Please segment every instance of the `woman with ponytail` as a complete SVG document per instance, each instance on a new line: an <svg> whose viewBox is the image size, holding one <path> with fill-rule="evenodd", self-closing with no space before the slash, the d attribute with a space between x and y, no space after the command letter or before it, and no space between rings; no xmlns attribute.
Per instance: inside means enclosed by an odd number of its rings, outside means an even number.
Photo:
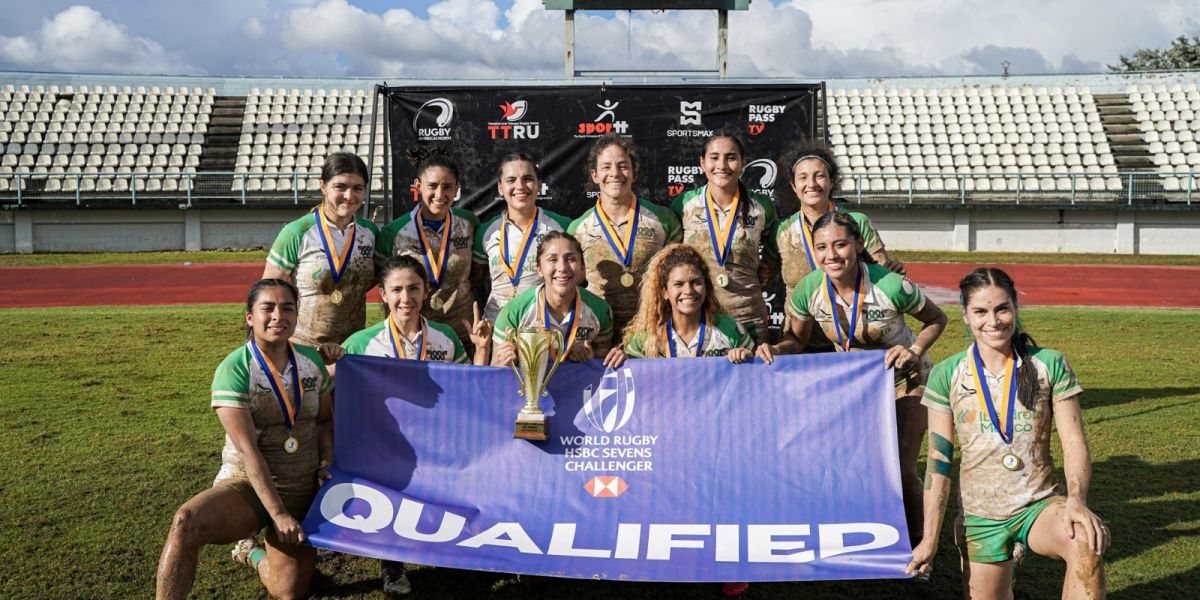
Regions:
<svg viewBox="0 0 1200 600"><path fill-rule="evenodd" d="M393 221L382 230L377 248L377 259L381 264L392 256L411 255L424 265L431 288L422 314L428 319L450 325L465 343L471 339L473 307L475 302L473 291L473 238L480 222L472 213L452 207L460 191L459 169L442 146L413 146L408 149L407 156L418 170L414 185L420 198L416 208ZM474 350L467 348L468 355Z"/></svg>
<svg viewBox="0 0 1200 600"><path fill-rule="evenodd" d="M974 339L971 346L934 366L922 402L928 408L929 444L924 503L924 539L915 547L908 572L930 573L950 490L955 437L962 448L959 481L961 515L956 524L956 541L962 556L964 593L967 598L1002 598L1012 596L1014 548L1021 544L1038 554L1064 560L1067 566L1062 598L1104 598L1106 591L1102 555L1112 541L1109 530L1087 505L1091 471L1090 453L1084 436L1079 399L1083 390L1065 357L1058 351L1040 347L1021 329L1015 284L1000 268L979 268L960 281L963 319ZM1050 449L1052 423L1060 436L1066 480L1065 491L1057 476Z"/></svg>
<svg viewBox="0 0 1200 600"><path fill-rule="evenodd" d="M932 364L926 353L940 335L948 321L946 315L909 280L875 263L866 251L863 237L854 218L844 212L834 211L821 216L813 225L813 246L820 268L804 277L791 292L787 308L791 327L778 345L761 344L757 354L769 363L775 354L800 353L808 343L815 324L834 345L836 351L886 350L885 364L895 370L896 413L901 473L906 517L911 537L921 530L922 493L917 461L925 426L925 411L919 406L926 379ZM906 313L924 324L915 336L905 322Z"/></svg>
<svg viewBox="0 0 1200 600"><path fill-rule="evenodd" d="M378 229L374 223L359 214L363 206L368 179L367 167L357 155L339 152L327 156L322 169L320 187L323 201L311 212L285 226L272 245L263 274L264 279L279 278L293 283L299 291L298 320L294 337L297 342L315 347L325 344L335 346L365 325L366 292L375 285L374 254Z"/></svg>
<svg viewBox="0 0 1200 600"><path fill-rule="evenodd" d="M714 296L729 314L745 328L757 343L767 341L769 311L762 294L763 287L779 272L779 255L774 235L779 223L771 199L759 194L753 194L739 181L745 162L743 146L740 140L731 133L719 132L706 139L699 161L706 178L706 185L677 197L671 208L679 218L683 229L683 242L700 251L715 279Z"/></svg>

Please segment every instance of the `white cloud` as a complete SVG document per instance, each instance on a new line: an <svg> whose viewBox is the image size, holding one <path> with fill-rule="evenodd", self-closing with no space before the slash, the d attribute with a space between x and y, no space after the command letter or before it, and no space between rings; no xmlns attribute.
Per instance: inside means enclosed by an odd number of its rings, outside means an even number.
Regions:
<svg viewBox="0 0 1200 600"><path fill-rule="evenodd" d="M249 39L261 39L265 34L265 30L263 24L258 18L250 17L243 22L242 27L242 31Z"/></svg>
<svg viewBox="0 0 1200 600"><path fill-rule="evenodd" d="M43 21L41 29L28 35L12 37L0 36L0 61L17 67L54 70L141 73L196 73L200 71L151 39L130 34L120 25L106 18L102 14L87 6L76 4Z"/></svg>

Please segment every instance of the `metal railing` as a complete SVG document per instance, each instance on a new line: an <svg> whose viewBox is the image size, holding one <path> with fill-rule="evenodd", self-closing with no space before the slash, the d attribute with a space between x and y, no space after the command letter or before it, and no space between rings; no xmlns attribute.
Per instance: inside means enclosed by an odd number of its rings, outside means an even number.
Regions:
<svg viewBox="0 0 1200 600"><path fill-rule="evenodd" d="M1193 199L1200 198L1200 171L1171 172L1122 172L1103 174L1080 172L1054 174L1008 173L963 174L939 172L875 174L852 173L845 175L838 196L856 203L957 204L1098 204L1121 205L1165 203L1193 206ZM185 170L162 173L85 171L68 173L31 172L0 175L0 204L31 205L138 205L150 202L188 207L200 204L279 206L317 200L320 194L316 175L308 171L257 173L213 172L192 172ZM372 177L371 191L383 190L382 176Z"/></svg>

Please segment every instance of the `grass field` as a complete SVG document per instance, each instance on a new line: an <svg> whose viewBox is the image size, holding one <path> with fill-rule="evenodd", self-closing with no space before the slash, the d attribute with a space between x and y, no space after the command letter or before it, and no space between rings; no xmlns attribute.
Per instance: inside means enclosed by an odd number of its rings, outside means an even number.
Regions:
<svg viewBox="0 0 1200 600"><path fill-rule="evenodd" d="M142 598L152 596L156 561L173 511L193 494L209 486L221 460L222 430L208 406L210 376L219 360L242 341L240 309L233 304L188 307L125 307L0 310L0 330L6 351L0 363L0 452L6 459L0 481L0 598ZM1195 361L1200 349L1195 333L1200 311L1121 309L1029 308L1022 317L1040 343L1065 351L1085 386L1084 411L1094 463L1090 506L1110 524L1115 540L1107 559L1111 598L1137 599L1198 597L1200 590L1200 382ZM419 568L413 572L414 598L493 598L654 599L719 597L716 585L555 581L490 591L497 574ZM957 555L947 533L943 541L932 583L882 582L754 585L745 598L959 598ZM194 591L199 598L258 598L264 592L248 568L230 561L227 546L205 549ZM380 598L377 561L341 554L322 564L315 585L319 597ZM1016 598L1057 598L1063 572L1062 564L1033 556L1020 570ZM937 360L965 346L961 326L952 326L932 352Z"/></svg>
<svg viewBox="0 0 1200 600"><path fill-rule="evenodd" d="M1200 255L1133 255L1111 254L1071 254L927 251L891 251L893 255L906 262L939 262L1004 264L1009 263L1032 264L1080 264L1200 266ZM209 263L238 262L260 263L266 260L266 250L238 250L234 251L103 253L47 253L26 255L0 254L0 267L27 266L65 266L135 264Z"/></svg>

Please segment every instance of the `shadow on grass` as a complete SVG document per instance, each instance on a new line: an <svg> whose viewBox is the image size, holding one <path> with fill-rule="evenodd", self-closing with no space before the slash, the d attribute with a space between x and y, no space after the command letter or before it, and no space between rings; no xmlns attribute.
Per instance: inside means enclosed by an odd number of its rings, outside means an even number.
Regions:
<svg viewBox="0 0 1200 600"><path fill-rule="evenodd" d="M1082 402L1084 409L1098 408L1115 406L1145 400L1157 400L1167 398L1180 398L1200 394L1200 387L1187 387L1128 388L1086 388ZM1150 409L1152 411L1171 406L1190 403L1195 401L1188 400ZM1107 419L1112 420L1121 416Z"/></svg>

